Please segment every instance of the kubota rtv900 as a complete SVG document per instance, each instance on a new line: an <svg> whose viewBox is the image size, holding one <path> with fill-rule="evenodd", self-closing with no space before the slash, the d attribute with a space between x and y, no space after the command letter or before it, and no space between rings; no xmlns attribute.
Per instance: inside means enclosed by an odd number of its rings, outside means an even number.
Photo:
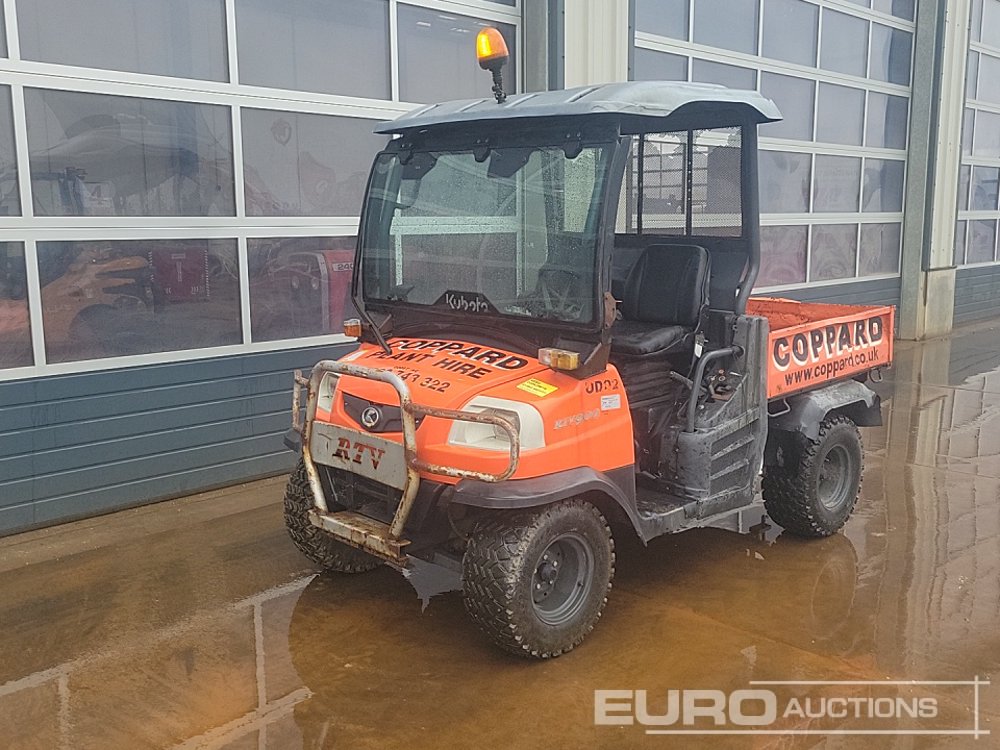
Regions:
<svg viewBox="0 0 1000 750"><path fill-rule="evenodd" d="M688 83L636 82L505 97L498 75L504 56L494 36L479 45L483 66L494 70L496 99L451 102L421 108L377 129L394 137L374 161L362 214L352 288L359 319L346 324L361 346L338 361L323 361L296 383L295 405L305 402L301 463L289 482L284 507L291 536L303 552L330 571L361 572L384 562L403 569L416 557L460 568L468 613L497 645L525 657L554 657L578 645L599 619L612 584L615 536L633 533L643 540L702 526L748 531L767 513L789 532L809 536L832 535L847 521L859 493L863 456L857 426L880 423L879 398L863 383L868 373L892 360L893 310L749 298L760 266L756 126L780 118L774 103L753 92Z"/></svg>

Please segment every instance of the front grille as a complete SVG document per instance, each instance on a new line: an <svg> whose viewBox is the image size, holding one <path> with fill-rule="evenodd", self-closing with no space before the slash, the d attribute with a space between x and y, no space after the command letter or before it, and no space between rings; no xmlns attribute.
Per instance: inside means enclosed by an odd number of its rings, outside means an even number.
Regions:
<svg viewBox="0 0 1000 750"><path fill-rule="evenodd" d="M356 423L368 432L375 433L397 433L402 431L401 409L398 405L382 404L344 393L343 398L345 412ZM362 420L362 414L369 408L376 408L381 415L379 421L373 426L369 427ZM415 420L418 427L423 417L419 417Z"/></svg>

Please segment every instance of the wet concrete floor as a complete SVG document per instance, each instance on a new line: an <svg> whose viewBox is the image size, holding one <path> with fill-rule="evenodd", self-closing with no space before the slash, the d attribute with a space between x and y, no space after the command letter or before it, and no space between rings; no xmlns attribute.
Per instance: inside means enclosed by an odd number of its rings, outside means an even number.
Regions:
<svg viewBox="0 0 1000 750"><path fill-rule="evenodd" d="M424 610L408 583L388 568L358 576L319 575L286 538L280 514L281 477L0 540L0 748L339 748L550 747L919 748L1000 747L1000 328L983 326L929 344L899 344L896 367L878 387L884 398L884 427L867 429L863 499L844 532L824 541L801 541L783 534L772 544L720 531L696 531L658 541L647 548L622 540L615 586L605 616L582 647L553 662L530 663L496 652L465 618L459 593L437 595ZM969 685L756 685L776 693L782 715L769 729L800 734L647 736L644 725L594 726L595 690L647 690L649 713L665 713L669 689L749 689L751 681L973 681L993 680L977 689ZM795 698L822 714L821 699L882 697L933 701L935 717L857 720L783 713ZM925 732L905 735L801 734L860 728ZM699 719L698 731L715 725Z"/></svg>

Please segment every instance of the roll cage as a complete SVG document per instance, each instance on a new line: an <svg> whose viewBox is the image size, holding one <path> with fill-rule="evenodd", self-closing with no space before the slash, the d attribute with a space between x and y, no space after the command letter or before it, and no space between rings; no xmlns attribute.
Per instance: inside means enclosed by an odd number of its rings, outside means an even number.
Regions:
<svg viewBox="0 0 1000 750"><path fill-rule="evenodd" d="M376 132L395 135L383 153L401 155L433 150L549 145L562 147L570 154L592 144L606 144L614 149L602 196L594 196L601 207L594 271L593 308L596 312L591 325L570 324L549 319L508 321L498 317L470 326L477 335L531 352L537 346L561 345L579 349L586 360L606 345L617 314L613 296L616 268L651 244L702 245L711 256L710 294L711 308L743 314L760 265L759 202L757 179L757 124L781 118L774 104L755 92L731 90L711 85L658 82L633 82L571 90L517 95L500 105L486 99L427 106L377 128ZM452 331L468 326L467 316L450 316L443 311L364 301L360 239L352 287L355 304L366 319L382 333L411 329ZM713 200L727 194L729 226L703 221ZM673 181L680 192L665 221L662 212L664 180ZM362 233L371 219L371 178L361 221ZM721 174L713 175L712 152L724 154ZM669 168L664 168L664 142L676 146Z"/></svg>

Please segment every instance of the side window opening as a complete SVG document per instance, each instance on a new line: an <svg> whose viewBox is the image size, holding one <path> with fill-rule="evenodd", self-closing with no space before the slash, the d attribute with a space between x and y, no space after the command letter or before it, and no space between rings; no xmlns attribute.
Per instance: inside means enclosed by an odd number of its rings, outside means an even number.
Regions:
<svg viewBox="0 0 1000 750"><path fill-rule="evenodd" d="M632 137L620 199L616 228L616 234L742 237L741 161L742 157L741 133L739 128L712 129L636 135Z"/></svg>

